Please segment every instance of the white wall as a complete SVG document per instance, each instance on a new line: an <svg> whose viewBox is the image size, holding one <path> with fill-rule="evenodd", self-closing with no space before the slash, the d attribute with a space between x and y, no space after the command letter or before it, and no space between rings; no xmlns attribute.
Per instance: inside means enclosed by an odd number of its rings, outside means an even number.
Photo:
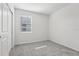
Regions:
<svg viewBox="0 0 79 59"><path fill-rule="evenodd" d="M50 27L49 25L50 30L49 28L50 34L49 32L50 36L50 40L51 40L58 43L73 49L79 51L79 4L72 4L68 6L64 8L63 8L50 16L50 22L49 20L50 25L49 23Z"/></svg>
<svg viewBox="0 0 79 59"><path fill-rule="evenodd" d="M15 44L29 43L39 41L48 40L48 20L49 22L48 18L50 18L46 15L41 14L27 11L19 10L20 9L15 9L15 14L16 12L15 17ZM24 15L28 15L28 14L32 15L32 33L22 33L20 27L20 16Z"/></svg>

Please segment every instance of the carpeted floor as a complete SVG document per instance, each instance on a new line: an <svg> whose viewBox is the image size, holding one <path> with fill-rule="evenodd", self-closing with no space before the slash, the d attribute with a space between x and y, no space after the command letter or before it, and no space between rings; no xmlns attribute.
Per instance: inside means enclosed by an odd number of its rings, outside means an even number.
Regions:
<svg viewBox="0 0 79 59"><path fill-rule="evenodd" d="M47 40L48 41L43 41L39 42L31 43L19 45L17 45L13 48L12 48L10 52L10 56L79 56L79 52L77 52L71 49L65 47L61 45L55 43L51 41Z"/></svg>

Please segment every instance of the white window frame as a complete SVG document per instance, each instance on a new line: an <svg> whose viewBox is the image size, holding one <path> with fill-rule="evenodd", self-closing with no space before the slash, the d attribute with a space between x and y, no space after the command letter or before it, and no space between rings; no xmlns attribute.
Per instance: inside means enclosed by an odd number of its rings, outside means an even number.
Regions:
<svg viewBox="0 0 79 59"><path fill-rule="evenodd" d="M30 32L28 31L22 31L22 27L20 24L20 26L21 33L32 33L32 16L28 15L24 16L26 15L21 15L23 16L20 16L20 22L21 25L21 20L22 20L21 17L24 17L30 16L31 18L31 31Z"/></svg>

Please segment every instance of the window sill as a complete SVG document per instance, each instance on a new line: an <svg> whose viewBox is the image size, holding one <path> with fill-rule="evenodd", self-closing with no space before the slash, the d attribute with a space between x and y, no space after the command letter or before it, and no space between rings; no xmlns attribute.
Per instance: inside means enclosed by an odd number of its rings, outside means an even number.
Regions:
<svg viewBox="0 0 79 59"><path fill-rule="evenodd" d="M33 33L31 32L20 32L23 33Z"/></svg>

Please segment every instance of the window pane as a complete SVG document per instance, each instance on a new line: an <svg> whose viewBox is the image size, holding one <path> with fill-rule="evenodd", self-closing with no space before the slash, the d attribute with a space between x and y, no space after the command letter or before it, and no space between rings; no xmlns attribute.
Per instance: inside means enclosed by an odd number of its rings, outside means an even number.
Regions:
<svg viewBox="0 0 79 59"><path fill-rule="evenodd" d="M22 24L26 24L26 18L25 17L21 17L21 22Z"/></svg>
<svg viewBox="0 0 79 59"><path fill-rule="evenodd" d="M21 17L21 22L24 24L31 24L31 17L27 16L28 17Z"/></svg>
<svg viewBox="0 0 79 59"><path fill-rule="evenodd" d="M26 31L31 31L31 27L27 27L29 28L26 28Z"/></svg>
<svg viewBox="0 0 79 59"><path fill-rule="evenodd" d="M24 32L31 32L31 17L29 16L25 16L27 17L21 17L21 30Z"/></svg>
<svg viewBox="0 0 79 59"><path fill-rule="evenodd" d="M26 27L26 24L21 24L22 27Z"/></svg>
<svg viewBox="0 0 79 59"><path fill-rule="evenodd" d="M22 28L22 31L25 32L26 30L26 28Z"/></svg>
<svg viewBox="0 0 79 59"><path fill-rule="evenodd" d="M26 27L31 27L31 24L26 24Z"/></svg>
<svg viewBox="0 0 79 59"><path fill-rule="evenodd" d="M31 24L31 17L27 17L26 20L26 24Z"/></svg>

